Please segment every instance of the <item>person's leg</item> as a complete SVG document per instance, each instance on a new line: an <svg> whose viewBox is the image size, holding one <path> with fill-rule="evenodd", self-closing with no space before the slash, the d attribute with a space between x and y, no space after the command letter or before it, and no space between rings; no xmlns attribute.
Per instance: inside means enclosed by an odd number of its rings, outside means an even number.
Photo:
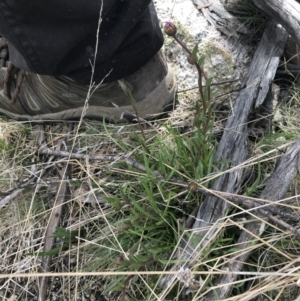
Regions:
<svg viewBox="0 0 300 301"><path fill-rule="evenodd" d="M87 1L77 0L32 0L28 1L12 0L1 0L0 5L0 34L8 40L9 45L10 61L18 68L36 73L56 76L65 75L73 79L78 83L89 84L91 76L91 64L94 60L97 33L102 0ZM106 76L106 81L113 81L127 76L138 70L155 55L162 45L163 39L153 4L150 0L103 0L102 19L99 30L98 41L98 47L94 79L99 82Z"/></svg>
<svg viewBox="0 0 300 301"><path fill-rule="evenodd" d="M130 89L135 101L140 117L159 113L173 106L176 83L172 72L165 62L162 52L158 51L162 45L163 39L153 4L148 0L104 0L101 15L102 21L98 30L99 13L102 1L63 0L47 1L33 0L23 4L24 0L0 1L0 33L8 40L11 65L7 68L1 68L0 77L4 79L0 87L0 112L14 119L25 120L55 120L79 118L82 113L92 73L92 64L94 60L96 41L98 45L93 81L99 83L104 79L105 85L101 85L91 96L85 116L89 118L108 119L116 122L133 119L134 110L130 101L116 80L122 79ZM14 75L14 65L28 72L19 72L19 78ZM17 84L24 77L22 85Z"/></svg>

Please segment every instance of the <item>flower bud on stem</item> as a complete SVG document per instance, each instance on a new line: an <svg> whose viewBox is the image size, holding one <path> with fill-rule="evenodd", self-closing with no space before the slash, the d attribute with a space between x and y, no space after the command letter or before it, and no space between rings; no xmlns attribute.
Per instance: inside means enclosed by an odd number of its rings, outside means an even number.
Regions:
<svg viewBox="0 0 300 301"><path fill-rule="evenodd" d="M210 101L210 86L208 83L207 85L208 79L204 71L199 64L198 58L196 53L194 54L190 51L184 42L180 40L180 38L176 35L177 31L176 25L169 21L164 24L164 32L169 36L173 37L176 42L187 52L188 56L188 61L196 67L198 74L198 84L200 96L202 104L203 113L206 117L206 122L202 123L203 128L203 132L206 133L208 129L211 118L212 113ZM196 112L195 116L197 116L200 112L200 107L198 101L196 104ZM205 87L203 87L202 80L202 75L206 83ZM196 117L195 117L194 123L195 126Z"/></svg>

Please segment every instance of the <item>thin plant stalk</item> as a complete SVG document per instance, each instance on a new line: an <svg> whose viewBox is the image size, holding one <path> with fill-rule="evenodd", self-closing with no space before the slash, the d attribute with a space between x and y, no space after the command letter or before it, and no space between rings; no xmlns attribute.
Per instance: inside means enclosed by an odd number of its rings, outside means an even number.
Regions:
<svg viewBox="0 0 300 301"><path fill-rule="evenodd" d="M198 59L197 52L198 49L196 45L192 53L189 49L184 42L180 40L180 38L176 35L177 29L175 25L171 22L166 22L164 26L164 30L166 34L174 38L174 39L184 50L188 55L188 61L196 67L198 74L198 87L203 110L203 114L205 118L205 122L199 121L200 107L199 103L196 103L196 111L194 120L193 125L194 126L202 124L202 129L204 133L207 133L211 119L212 115L212 111L210 101L211 98L210 83L208 85L208 80L207 76L204 71L201 67L199 63L200 60ZM202 76L204 79L206 84L204 89L202 81Z"/></svg>

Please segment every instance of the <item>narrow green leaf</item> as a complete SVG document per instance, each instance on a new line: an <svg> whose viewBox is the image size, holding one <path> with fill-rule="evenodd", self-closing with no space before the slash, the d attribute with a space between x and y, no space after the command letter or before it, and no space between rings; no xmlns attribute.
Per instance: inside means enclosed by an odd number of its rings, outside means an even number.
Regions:
<svg viewBox="0 0 300 301"><path fill-rule="evenodd" d="M208 87L211 85L213 78L211 77L207 79L205 83L205 86Z"/></svg>
<svg viewBox="0 0 300 301"><path fill-rule="evenodd" d="M203 55L202 57L200 57L198 61L198 65L201 67L203 67L204 62L205 58Z"/></svg>
<svg viewBox="0 0 300 301"><path fill-rule="evenodd" d="M197 54L198 52L198 45L197 45L193 48L192 53L192 58L193 62L197 62L198 58Z"/></svg>

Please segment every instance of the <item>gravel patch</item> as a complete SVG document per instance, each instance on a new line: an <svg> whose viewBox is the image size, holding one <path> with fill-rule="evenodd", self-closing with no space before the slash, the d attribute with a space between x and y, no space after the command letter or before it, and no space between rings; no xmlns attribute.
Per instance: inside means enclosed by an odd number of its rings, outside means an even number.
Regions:
<svg viewBox="0 0 300 301"><path fill-rule="evenodd" d="M178 27L178 35L187 45L192 50L194 46L198 44L199 50L199 55L205 56L205 63L204 68L209 77L213 77L213 82L219 82L236 79L236 84L239 84L244 75L253 53L253 45L245 43L245 41L241 42L241 38L238 34L233 37L228 37L220 32L206 20L201 11L197 9L192 0L155 0L154 3L156 7L161 26L167 21L171 21ZM197 74L196 69L187 62L187 57L182 48L169 37L165 37L165 47L168 60L171 64L177 76L179 90L191 89L197 86ZM231 85L225 92L235 87Z"/></svg>

